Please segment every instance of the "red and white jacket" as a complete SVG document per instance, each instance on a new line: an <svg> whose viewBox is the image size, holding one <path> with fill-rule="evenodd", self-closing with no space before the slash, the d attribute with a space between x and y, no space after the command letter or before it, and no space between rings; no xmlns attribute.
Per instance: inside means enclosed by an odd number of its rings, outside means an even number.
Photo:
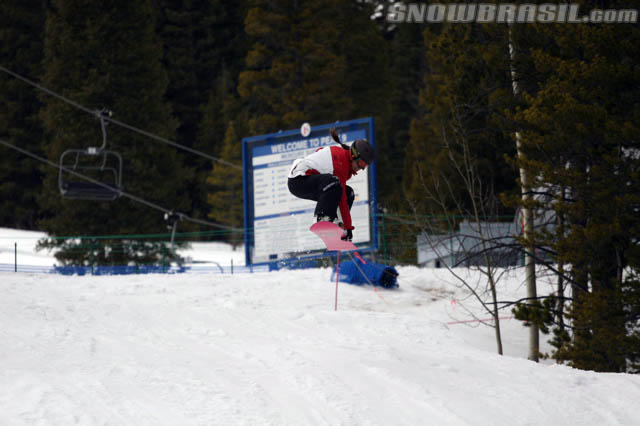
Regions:
<svg viewBox="0 0 640 426"><path fill-rule="evenodd" d="M346 195L346 181L356 174L351 167L351 152L339 146L330 146L321 148L304 158L295 160L289 173L288 178L292 178L297 176L317 174L332 174L339 178L342 189L342 195L339 204L339 208L345 230L354 229L351 218Z"/></svg>

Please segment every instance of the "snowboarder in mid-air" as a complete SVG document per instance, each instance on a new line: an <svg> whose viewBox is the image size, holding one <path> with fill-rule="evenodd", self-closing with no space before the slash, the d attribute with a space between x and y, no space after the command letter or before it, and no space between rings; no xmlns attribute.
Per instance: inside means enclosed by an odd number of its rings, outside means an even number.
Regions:
<svg viewBox="0 0 640 426"><path fill-rule="evenodd" d="M374 161L375 155L373 147L364 139L358 139L350 146L340 142L337 132L332 127L331 136L341 146L330 146L322 147L306 157L294 161L288 176L288 188L293 195L299 198L312 200L317 202L314 214L317 218L317 222L323 221L336 222L344 229L343 240L352 241L354 227L351 220L350 212L355 196L353 189L345 183L359 171L364 169Z"/></svg>

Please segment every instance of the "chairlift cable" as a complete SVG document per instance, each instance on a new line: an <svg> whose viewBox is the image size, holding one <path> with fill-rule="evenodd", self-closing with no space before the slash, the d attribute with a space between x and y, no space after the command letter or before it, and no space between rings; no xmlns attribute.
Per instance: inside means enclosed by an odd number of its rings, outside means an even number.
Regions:
<svg viewBox="0 0 640 426"><path fill-rule="evenodd" d="M242 170L241 166L231 163L227 161L213 156L162 137L141 129L112 118L108 116L104 116L104 120L108 121L114 124L156 140L205 158L236 169ZM101 113L90 109L35 82L0 65L0 70L44 92L69 104L79 109L92 115L97 115Z"/></svg>
<svg viewBox="0 0 640 426"><path fill-rule="evenodd" d="M194 154L233 168L240 170L242 170L242 167L227 161L188 147L141 129L135 127L110 117L105 117L105 120L117 125L148 137Z"/></svg>
<svg viewBox="0 0 640 426"><path fill-rule="evenodd" d="M113 191L113 187L110 186L99 181L56 163L48 159L16 146L10 143L0 139L0 144L17 151L27 156L56 168L60 169L68 173L111 191ZM171 210L149 201L129 193L122 191L117 192L122 196L131 199L132 201L140 203L165 213L175 213ZM200 219L192 218L189 216L181 213L177 213L181 219L195 223L233 231L243 231L241 229L211 222Z"/></svg>

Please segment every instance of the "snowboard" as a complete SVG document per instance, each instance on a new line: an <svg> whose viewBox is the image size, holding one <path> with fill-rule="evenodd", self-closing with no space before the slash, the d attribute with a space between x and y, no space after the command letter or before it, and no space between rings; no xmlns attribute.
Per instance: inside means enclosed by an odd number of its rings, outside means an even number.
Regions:
<svg viewBox="0 0 640 426"><path fill-rule="evenodd" d="M310 227L310 231L319 236L323 241L329 251L339 251L356 250L356 246L350 241L340 240L344 232L337 224L325 221L321 221L314 224Z"/></svg>

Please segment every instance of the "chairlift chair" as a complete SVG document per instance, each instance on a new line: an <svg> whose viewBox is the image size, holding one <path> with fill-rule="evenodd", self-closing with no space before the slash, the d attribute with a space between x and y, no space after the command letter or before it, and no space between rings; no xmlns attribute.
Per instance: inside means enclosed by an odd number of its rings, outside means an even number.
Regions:
<svg viewBox="0 0 640 426"><path fill-rule="evenodd" d="M105 150L107 141L105 116L112 114L104 109L95 113L100 120L103 137L103 143L101 147L90 147L86 149L69 149L63 152L59 161L59 171L58 182L60 193L64 198L100 201L113 201L121 195L122 187L122 157L118 152ZM78 175L89 176L93 181L84 179Z"/></svg>

